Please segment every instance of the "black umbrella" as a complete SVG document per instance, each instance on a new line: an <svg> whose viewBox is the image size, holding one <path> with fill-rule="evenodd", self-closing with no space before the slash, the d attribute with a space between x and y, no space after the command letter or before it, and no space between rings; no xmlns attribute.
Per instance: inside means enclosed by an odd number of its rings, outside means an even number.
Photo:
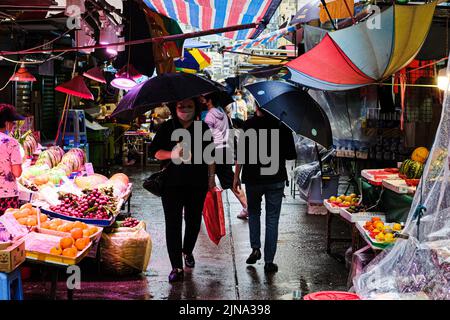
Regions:
<svg viewBox="0 0 450 320"><path fill-rule="evenodd" d="M150 110L154 107L163 103L167 103L179 101L200 96L201 95L216 92L220 93L221 102L224 106L232 101L231 97L224 92L225 88L219 84L211 80L191 74L185 73L168 73L156 76L142 83L135 87L126 94L120 102L111 117L120 119L130 121Z"/></svg>
<svg viewBox="0 0 450 320"><path fill-rule="evenodd" d="M292 130L297 133L316 142L324 147L329 148L332 144L332 135L331 128L328 117L315 100L306 92L286 82L278 81L265 81L245 86L254 97L259 106L266 111L282 122Z"/></svg>

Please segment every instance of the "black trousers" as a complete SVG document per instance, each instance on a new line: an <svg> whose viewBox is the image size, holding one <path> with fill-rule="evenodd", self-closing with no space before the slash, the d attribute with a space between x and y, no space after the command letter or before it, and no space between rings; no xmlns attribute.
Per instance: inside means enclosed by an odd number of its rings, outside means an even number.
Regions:
<svg viewBox="0 0 450 320"><path fill-rule="evenodd" d="M165 216L166 236L166 241L168 252L172 267L182 269L183 265L182 253L188 254L192 254L194 248L197 240L201 225L203 207L207 192L207 188L191 187L166 187L162 194L162 202ZM182 230L183 208L184 208L185 232L184 239L182 242Z"/></svg>

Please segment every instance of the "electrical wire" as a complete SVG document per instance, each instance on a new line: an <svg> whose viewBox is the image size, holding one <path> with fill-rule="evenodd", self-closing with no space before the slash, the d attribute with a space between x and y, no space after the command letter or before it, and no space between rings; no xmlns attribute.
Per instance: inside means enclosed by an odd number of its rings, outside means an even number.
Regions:
<svg viewBox="0 0 450 320"><path fill-rule="evenodd" d="M6 84L1 88L0 87L0 91L2 91L8 86L11 81L11 78L16 72L17 70L17 66L20 64L16 64L13 72L11 76L11 77L8 78L8 80Z"/></svg>
<svg viewBox="0 0 450 320"><path fill-rule="evenodd" d="M0 61L3 60L13 63L18 64L30 65L33 64L42 64L47 62L58 58L67 53L69 51L66 51L42 61L19 61L8 58L7 58L4 56L0 56Z"/></svg>

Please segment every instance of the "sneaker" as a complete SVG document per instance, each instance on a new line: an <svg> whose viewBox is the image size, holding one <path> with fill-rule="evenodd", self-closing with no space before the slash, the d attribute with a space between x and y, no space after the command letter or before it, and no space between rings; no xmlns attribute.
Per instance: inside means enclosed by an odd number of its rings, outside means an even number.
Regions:
<svg viewBox="0 0 450 320"><path fill-rule="evenodd" d="M195 260L193 255L191 254L189 255L185 254L184 257L184 259L186 267L193 268L195 267Z"/></svg>
<svg viewBox="0 0 450 320"><path fill-rule="evenodd" d="M237 214L237 218L245 220L248 219L248 210L246 209L242 209L242 210L239 214L238 216Z"/></svg>
<svg viewBox="0 0 450 320"><path fill-rule="evenodd" d="M261 258L261 254L260 249L253 249L252 253L250 255L246 261L247 264L255 264L257 260L260 260Z"/></svg>
<svg viewBox="0 0 450 320"><path fill-rule="evenodd" d="M272 263L265 263L264 270L267 273L273 273L278 271L278 266L276 264Z"/></svg>
<svg viewBox="0 0 450 320"><path fill-rule="evenodd" d="M169 275L169 283L178 282L183 281L184 279L184 271L181 269L173 269Z"/></svg>

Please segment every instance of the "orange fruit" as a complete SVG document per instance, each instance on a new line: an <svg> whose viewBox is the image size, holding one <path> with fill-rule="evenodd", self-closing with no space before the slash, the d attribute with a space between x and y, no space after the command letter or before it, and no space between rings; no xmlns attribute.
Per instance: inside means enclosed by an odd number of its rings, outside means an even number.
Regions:
<svg viewBox="0 0 450 320"><path fill-rule="evenodd" d="M85 249L89 243L89 238L82 237L84 238L80 238L75 241L75 246L77 249L77 250L81 251Z"/></svg>
<svg viewBox="0 0 450 320"><path fill-rule="evenodd" d="M70 257L76 257L78 252L77 253L77 249L73 247L69 247L69 248L64 249L62 253L63 256Z"/></svg>
<svg viewBox="0 0 450 320"><path fill-rule="evenodd" d="M57 218L58 219L54 219L52 222L58 226L63 224L63 221L61 219Z"/></svg>
<svg viewBox="0 0 450 320"><path fill-rule="evenodd" d="M40 216L40 222L43 223L47 221L48 219L47 215L41 213Z"/></svg>
<svg viewBox="0 0 450 320"><path fill-rule="evenodd" d="M66 249L72 247L72 246L74 242L74 240L70 237L65 237L60 240L60 245L62 249Z"/></svg>
<svg viewBox="0 0 450 320"><path fill-rule="evenodd" d="M83 229L83 237L90 237L91 236L91 232L90 234L89 230L85 229L84 231Z"/></svg>
<svg viewBox="0 0 450 320"><path fill-rule="evenodd" d="M87 223L81 222L81 227L80 228L84 230L84 229L88 229L90 227L86 224Z"/></svg>
<svg viewBox="0 0 450 320"><path fill-rule="evenodd" d="M16 220L20 223L19 224L23 225L27 225L28 219L29 218L23 217Z"/></svg>
<svg viewBox="0 0 450 320"><path fill-rule="evenodd" d="M50 254L57 255L61 255L62 253L62 249L58 246L52 248L51 247Z"/></svg>
<svg viewBox="0 0 450 320"><path fill-rule="evenodd" d="M50 222L46 221L41 223L41 228L46 229L50 229Z"/></svg>
<svg viewBox="0 0 450 320"><path fill-rule="evenodd" d="M60 232L67 232L65 230L65 226L64 225L60 225L56 227L56 230Z"/></svg>
<svg viewBox="0 0 450 320"><path fill-rule="evenodd" d="M98 232L98 228L94 226L91 227L90 226L88 230L90 235L92 235Z"/></svg>
<svg viewBox="0 0 450 320"><path fill-rule="evenodd" d="M8 213L15 214L19 212L19 209L9 208L7 210L6 208L5 214L10 214Z"/></svg>
<svg viewBox="0 0 450 320"><path fill-rule="evenodd" d="M56 231L58 227L58 225L53 222L51 222L49 226L49 229L54 230Z"/></svg>
<svg viewBox="0 0 450 320"><path fill-rule="evenodd" d="M23 216L27 216L33 213L32 212L30 209L26 208L22 209L21 208L20 212Z"/></svg>
<svg viewBox="0 0 450 320"><path fill-rule="evenodd" d="M86 229L85 224L83 222L79 221L75 221L73 224L73 228L79 228L83 230Z"/></svg>
<svg viewBox="0 0 450 320"><path fill-rule="evenodd" d="M79 228L75 228L71 230L71 234L72 238L76 240L83 237L83 230Z"/></svg>
<svg viewBox="0 0 450 320"><path fill-rule="evenodd" d="M14 217L17 219L23 218L27 218L28 216L28 215L23 213L19 211L17 211L13 213Z"/></svg>
<svg viewBox="0 0 450 320"><path fill-rule="evenodd" d="M64 225L66 225L67 232L70 232L75 226L74 227L75 223L73 222L68 222Z"/></svg>
<svg viewBox="0 0 450 320"><path fill-rule="evenodd" d="M36 226L37 224L37 219L38 218L31 216L27 218L27 225L30 226Z"/></svg>
<svg viewBox="0 0 450 320"><path fill-rule="evenodd" d="M23 205L19 208L22 210L23 209L31 209L33 208L31 203L27 203Z"/></svg>

